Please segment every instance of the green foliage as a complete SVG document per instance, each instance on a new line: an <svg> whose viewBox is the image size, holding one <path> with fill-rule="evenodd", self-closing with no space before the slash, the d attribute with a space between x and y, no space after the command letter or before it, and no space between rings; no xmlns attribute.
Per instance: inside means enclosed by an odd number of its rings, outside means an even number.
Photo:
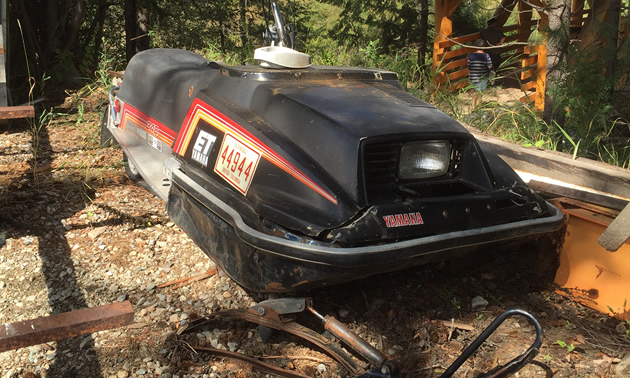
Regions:
<svg viewBox="0 0 630 378"><path fill-rule="evenodd" d="M619 72L614 75L604 75L603 66L612 59L620 59L617 67L622 67L621 62L627 63L623 55L619 54L615 46L605 46L598 48L592 48L579 50L575 47L569 51L569 57L560 68L565 71L564 80L553 86L548 86L548 94L552 96L556 105L554 113L561 115L564 120L563 124L554 123L552 132L558 141L558 150L573 154L574 158L578 156L599 159L616 165L627 166L630 157L627 144L628 138L614 138L624 134L622 123L618 122L619 118L613 116L613 93L615 84L619 79Z"/></svg>
<svg viewBox="0 0 630 378"><path fill-rule="evenodd" d="M570 343L572 344L569 345L565 342L561 340L557 340L557 344L566 349L567 351L567 353L571 353L575 348L574 344Z"/></svg>
<svg viewBox="0 0 630 378"><path fill-rule="evenodd" d="M480 2L462 2L456 9L452 15L453 25L453 32L454 36L471 34L479 31L487 26L487 20L492 17L493 9L495 5L485 5Z"/></svg>
<svg viewBox="0 0 630 378"><path fill-rule="evenodd" d="M398 49L418 41L420 37L419 23L420 13L418 2L411 0L396 1L392 0L381 1L322 0L326 3L335 5L341 9L338 20L330 32L330 36L337 41L356 47L363 46L372 41L380 40L379 50L387 51L391 48Z"/></svg>

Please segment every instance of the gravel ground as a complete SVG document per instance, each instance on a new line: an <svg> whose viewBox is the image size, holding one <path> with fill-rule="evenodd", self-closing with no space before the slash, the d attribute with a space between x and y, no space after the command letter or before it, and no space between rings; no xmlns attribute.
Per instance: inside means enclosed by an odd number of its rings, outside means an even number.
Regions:
<svg viewBox="0 0 630 378"><path fill-rule="evenodd" d="M247 365L204 353L193 353L189 346L200 345L246 353L282 367L313 377L347 377L347 371L330 357L304 342L278 333L264 344L254 325L237 322L209 323L178 335L184 327L220 309L247 308L262 298L245 292L220 271L202 280L160 288L161 284L210 272L215 266L168 217L162 201L125 178L121 150L99 148L97 142L103 92L86 100L76 97L57 107L58 112L66 112L41 128L36 144L27 125L14 124L0 136L0 323L9 323L73 310L129 300L134 308L134 325L55 342L50 342L0 353L0 377L264 377L273 375L254 371ZM517 250L510 246L468 259L426 266L308 293L319 312L334 315L399 364L406 376L438 376L498 314L510 307L522 307L534 313L542 322L546 337L538 357L519 376L600 377L628 376L629 326L559 296L551 285L530 270L535 247L530 244ZM533 339L533 328L523 319L510 319L457 375L468 378L505 362L525 350ZM472 299L481 295L488 303L472 311ZM439 321L451 319L466 326L453 329ZM78 101L85 101L86 113L76 112ZM576 346L570 350L556 341Z"/></svg>

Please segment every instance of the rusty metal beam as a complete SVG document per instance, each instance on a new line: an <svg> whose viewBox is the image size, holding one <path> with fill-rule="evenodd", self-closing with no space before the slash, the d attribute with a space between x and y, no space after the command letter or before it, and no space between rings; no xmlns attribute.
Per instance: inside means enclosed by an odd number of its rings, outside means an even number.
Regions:
<svg viewBox="0 0 630 378"><path fill-rule="evenodd" d="M25 118L33 118L35 113L34 112L34 108L31 104L26 106L18 106L0 107L0 120L16 119Z"/></svg>
<svg viewBox="0 0 630 378"><path fill-rule="evenodd" d="M132 324L134 320L133 308L128 300L123 302L88 308L17 322L0 325L0 352L11 350L52 341L60 340Z"/></svg>

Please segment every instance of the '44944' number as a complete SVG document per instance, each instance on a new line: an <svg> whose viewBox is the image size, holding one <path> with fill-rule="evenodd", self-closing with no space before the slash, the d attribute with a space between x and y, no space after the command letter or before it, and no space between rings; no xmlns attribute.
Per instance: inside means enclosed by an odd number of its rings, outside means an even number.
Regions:
<svg viewBox="0 0 630 378"><path fill-rule="evenodd" d="M246 194L253 177L260 158L260 153L250 147L229 133L226 133L222 143L219 155L215 165L214 171L222 177L235 188L239 190L241 193Z"/></svg>
<svg viewBox="0 0 630 378"><path fill-rule="evenodd" d="M240 152L233 149L230 150L230 146L226 146L221 155L222 163L228 167L231 172L236 173L240 176L244 175L245 180L248 180L251 173L253 162L247 162L246 156L241 156Z"/></svg>

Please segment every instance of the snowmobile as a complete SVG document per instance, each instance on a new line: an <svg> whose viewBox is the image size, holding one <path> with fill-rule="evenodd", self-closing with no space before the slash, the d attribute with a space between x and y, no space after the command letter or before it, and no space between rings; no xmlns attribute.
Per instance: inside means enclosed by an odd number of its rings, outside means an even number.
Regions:
<svg viewBox="0 0 630 378"><path fill-rule="evenodd" d="M140 52L130 60L120 86L112 89L102 128L103 139L112 137L123 149L129 176L142 182L165 201L170 218L223 270L242 287L260 293L293 293L471 253L486 244L536 238L562 228L564 215L527 186L509 166L494 153L484 150L462 125L433 106L405 92L395 73L375 68L320 66L312 65L309 56L293 49L292 29L284 24L277 6L272 1L274 24L265 33L270 44L255 51L256 65L229 66L186 50L154 49Z"/></svg>

